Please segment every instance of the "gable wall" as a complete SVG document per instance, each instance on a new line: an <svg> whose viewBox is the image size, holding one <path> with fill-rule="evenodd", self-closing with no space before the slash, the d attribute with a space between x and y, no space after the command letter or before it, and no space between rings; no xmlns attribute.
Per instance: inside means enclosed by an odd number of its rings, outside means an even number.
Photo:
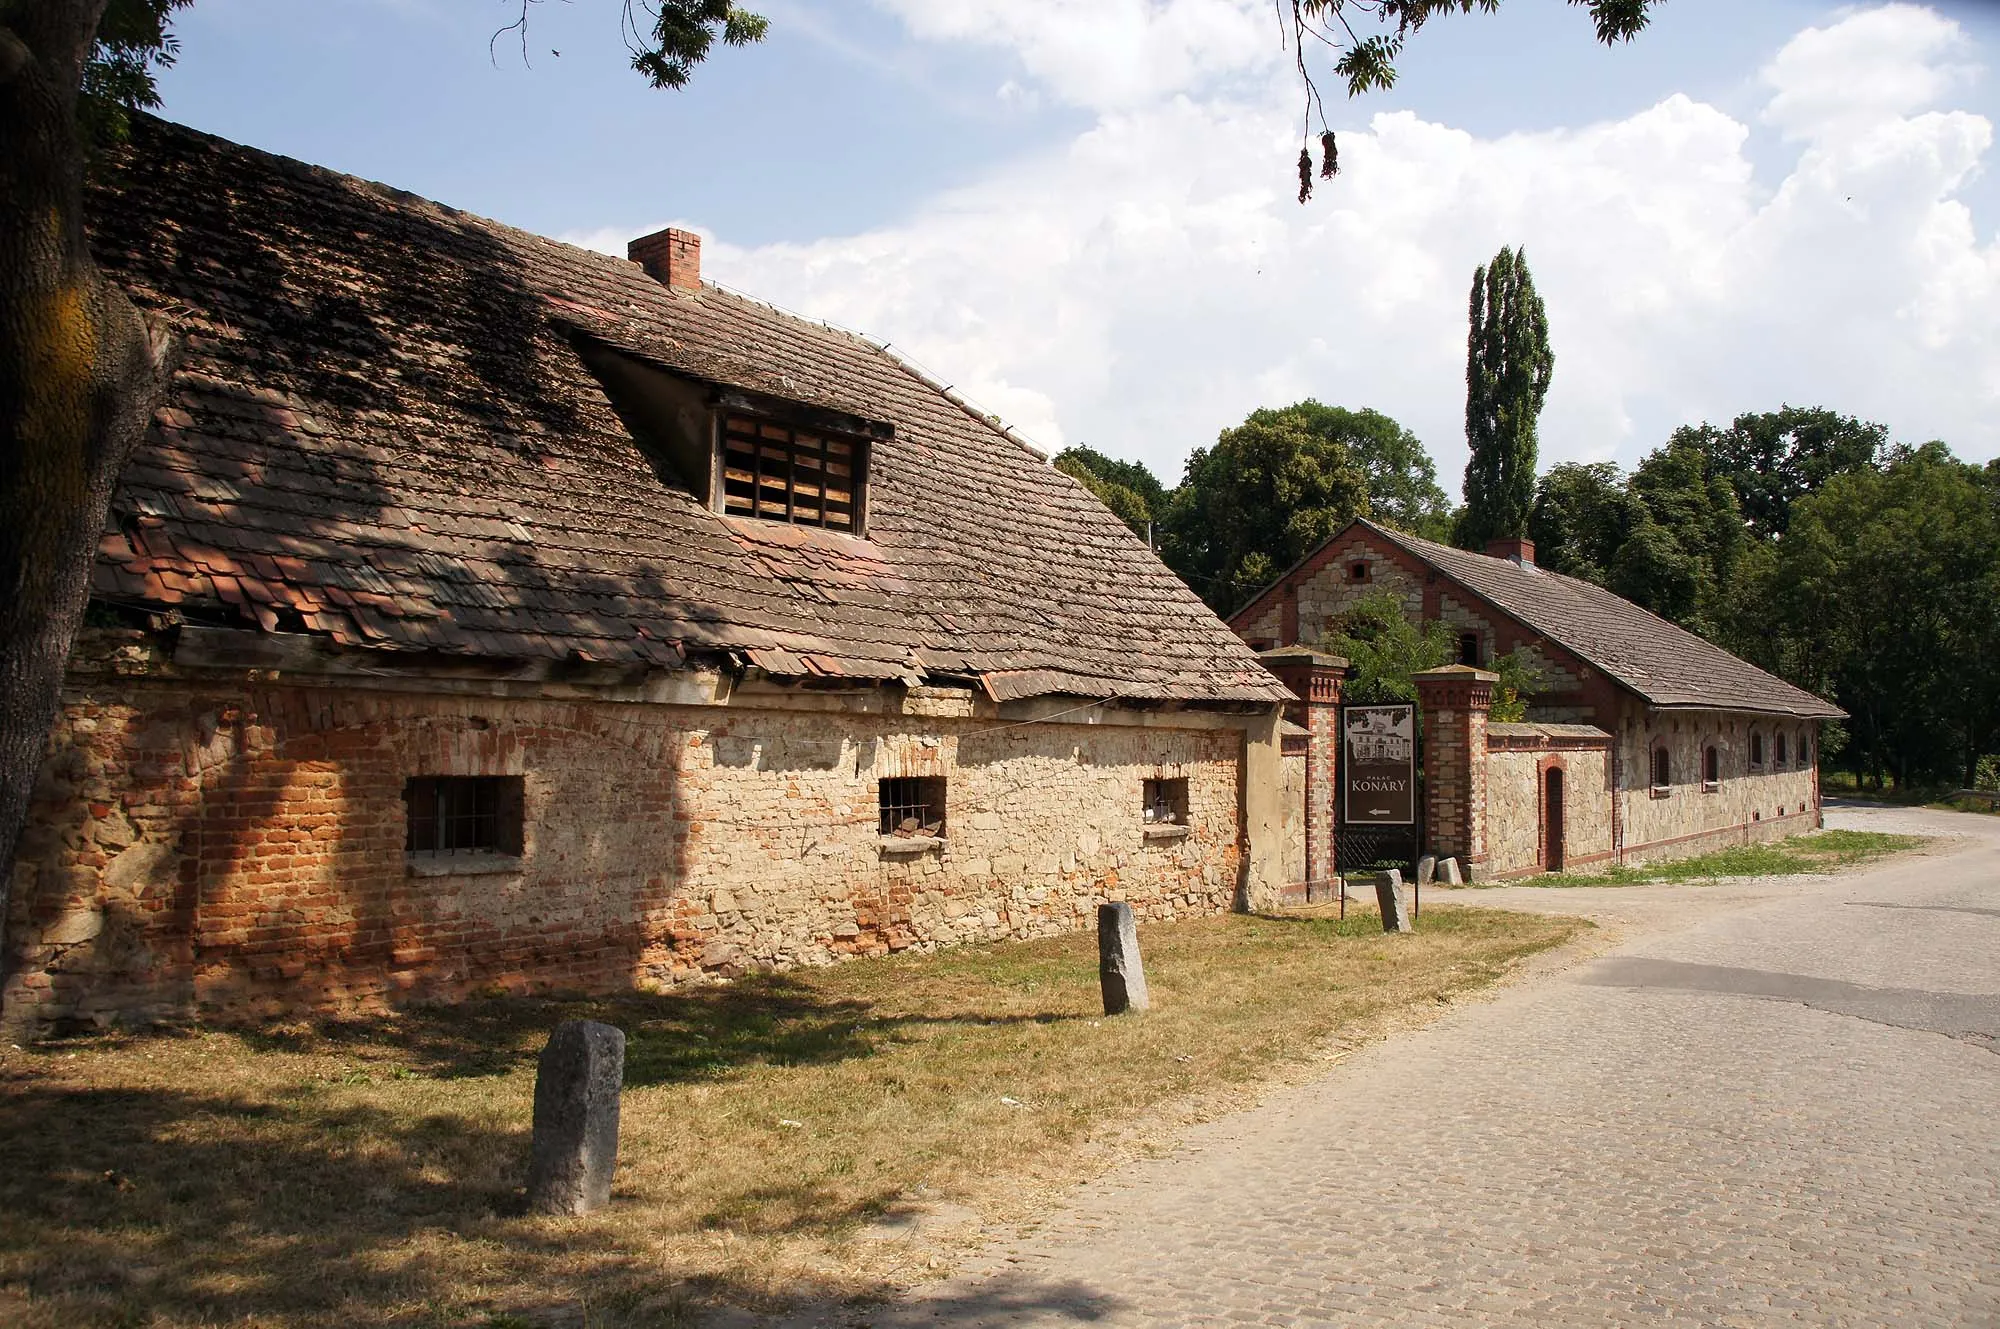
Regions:
<svg viewBox="0 0 2000 1329"><path fill-rule="evenodd" d="M1529 719L1558 723L1593 723L1616 694L1614 687L1584 662L1491 607L1405 551L1377 540L1365 527L1355 526L1320 550L1269 594L1232 620L1232 625L1247 642L1269 641L1276 645L1317 645L1363 600L1387 590L1401 601L1405 614L1416 623L1442 620L1457 634L1476 632L1480 636L1482 662L1517 650L1534 680ZM1360 583L1350 579L1355 563L1367 564L1368 578Z"/></svg>
<svg viewBox="0 0 2000 1329"><path fill-rule="evenodd" d="M1230 909L1237 891L1243 729L1196 716L1186 726L1052 723L1009 727L964 718L461 696L72 673L14 872L0 1017L15 1026L363 1009L488 992L605 989L1092 926L1097 902L1125 898L1146 919ZM405 855L404 781L432 774L522 776L525 852L510 871L419 876ZM946 843L914 854L885 853L878 832L877 779L930 772L949 777ZM1141 816L1141 781L1156 775L1189 780L1190 829L1185 839L1147 839Z"/></svg>

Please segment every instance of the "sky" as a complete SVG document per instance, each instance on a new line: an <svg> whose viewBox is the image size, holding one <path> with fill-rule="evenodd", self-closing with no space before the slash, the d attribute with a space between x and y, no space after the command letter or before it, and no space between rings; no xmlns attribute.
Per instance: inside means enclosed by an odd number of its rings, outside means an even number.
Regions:
<svg viewBox="0 0 2000 1329"><path fill-rule="evenodd" d="M522 0L200 0L178 20L182 56L161 81L166 116L227 137L393 185L544 234L622 255L626 239L675 223L703 233L705 277L885 342L1049 451L1081 442L1177 481L1188 454L1255 409L1306 399L1385 411L1422 437L1449 492L1462 474L1465 314L1472 271L1502 246L1523 246L1549 315L1556 371L1541 425L1541 462L1636 461L1681 425L1801 404L1881 421L1900 442L1942 439L1973 461L2000 455L2000 181L1994 177L2000 2L1836 5L1796 0L1666 0L1637 41L1611 49L1594 43L1587 14L1558 0L1507 0L1499 14L1441 19L1409 44L1395 90L1350 101L1317 56L1328 120L1340 134L1342 173L1301 207L1294 175L1303 95L1269 0L762 0L768 41L715 53L684 92L652 91L627 66L615 0L534 0L525 44L497 32Z"/></svg>

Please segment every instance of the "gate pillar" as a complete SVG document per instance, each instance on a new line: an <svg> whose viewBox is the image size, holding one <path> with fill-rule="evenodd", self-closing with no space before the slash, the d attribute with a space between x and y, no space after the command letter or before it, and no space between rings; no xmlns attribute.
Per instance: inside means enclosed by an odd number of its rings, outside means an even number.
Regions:
<svg viewBox="0 0 2000 1329"><path fill-rule="evenodd" d="M1463 665L1453 665L1419 672L1414 677L1419 694L1424 743L1426 831L1431 854L1458 858L1468 881L1484 878L1488 860L1486 837L1487 781L1487 723L1498 674Z"/></svg>
<svg viewBox="0 0 2000 1329"><path fill-rule="evenodd" d="M1350 662L1346 658L1292 645L1260 653L1260 661L1300 699L1286 705L1285 718L1307 730L1305 831L1307 886L1312 887L1332 881L1336 877L1335 827L1339 705Z"/></svg>

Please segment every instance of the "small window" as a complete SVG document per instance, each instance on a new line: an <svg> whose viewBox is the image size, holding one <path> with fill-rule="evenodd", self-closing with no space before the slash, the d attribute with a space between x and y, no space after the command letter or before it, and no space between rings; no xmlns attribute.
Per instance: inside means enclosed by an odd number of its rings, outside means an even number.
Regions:
<svg viewBox="0 0 2000 1329"><path fill-rule="evenodd" d="M1149 825L1186 825L1188 817L1188 781L1184 778L1162 778L1143 780L1143 821Z"/></svg>
<svg viewBox="0 0 2000 1329"><path fill-rule="evenodd" d="M1799 768L1804 769L1810 767L1812 763L1809 733L1802 729L1798 737L1797 750L1797 757Z"/></svg>
<svg viewBox="0 0 2000 1329"><path fill-rule="evenodd" d="M1706 789L1713 791L1719 788L1720 778L1719 749L1711 745L1705 749L1703 761L1703 782Z"/></svg>
<svg viewBox="0 0 2000 1329"><path fill-rule="evenodd" d="M1764 742L1762 733L1754 730L1750 737L1749 765L1754 770L1762 770L1764 763Z"/></svg>
<svg viewBox="0 0 2000 1329"><path fill-rule="evenodd" d="M723 433L723 512L847 532L856 530L865 446L861 440L820 431L797 429L774 421L733 414L725 417Z"/></svg>
<svg viewBox="0 0 2000 1329"><path fill-rule="evenodd" d="M1774 765L1776 770L1786 770L1788 765L1788 734L1779 731L1775 739L1775 750Z"/></svg>
<svg viewBox="0 0 2000 1329"><path fill-rule="evenodd" d="M404 795L407 815L406 849L411 853L490 853L519 854L522 849L522 779L518 777L451 777L413 777L406 782Z"/></svg>
<svg viewBox="0 0 2000 1329"><path fill-rule="evenodd" d="M1472 667L1480 667L1482 663L1480 636L1475 632L1468 632L1459 636L1459 664Z"/></svg>
<svg viewBox="0 0 2000 1329"><path fill-rule="evenodd" d="M1355 561L1349 565L1349 582L1360 583L1370 581L1370 565L1365 561Z"/></svg>
<svg viewBox="0 0 2000 1329"><path fill-rule="evenodd" d="M1655 749L1652 755L1652 787L1659 789L1665 789L1671 785L1671 762L1668 750L1664 746Z"/></svg>
<svg viewBox="0 0 2000 1329"><path fill-rule="evenodd" d="M944 777L899 777L879 780L880 833L886 835L942 837L945 832L946 784Z"/></svg>

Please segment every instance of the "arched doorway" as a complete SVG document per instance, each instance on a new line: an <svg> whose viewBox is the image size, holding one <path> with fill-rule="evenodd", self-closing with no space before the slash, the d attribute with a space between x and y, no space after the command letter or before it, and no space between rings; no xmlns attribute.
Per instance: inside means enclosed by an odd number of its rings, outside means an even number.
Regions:
<svg viewBox="0 0 2000 1329"><path fill-rule="evenodd" d="M1544 868L1551 872L1562 871L1565 859L1564 832L1564 799L1563 772L1560 767L1549 767L1544 776L1545 785L1543 802L1544 818Z"/></svg>

